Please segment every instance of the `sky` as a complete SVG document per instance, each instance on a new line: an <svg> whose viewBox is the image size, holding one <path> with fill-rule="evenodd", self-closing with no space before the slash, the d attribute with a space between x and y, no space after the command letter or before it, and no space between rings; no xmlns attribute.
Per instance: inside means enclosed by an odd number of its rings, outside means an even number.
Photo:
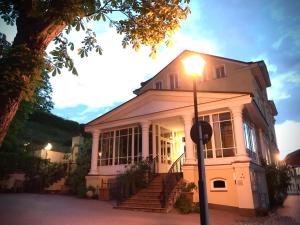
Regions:
<svg viewBox="0 0 300 225"><path fill-rule="evenodd" d="M65 71L60 75L50 78L53 89L53 99L55 106L52 112L62 117L84 123L88 122L135 96L132 91L140 86L140 82L147 80L153 76L185 49L246 61L264 60L267 65L272 85L268 90L269 99L274 100L278 111L275 127L278 145L282 158L288 153L300 148L300 57L300 1L294 0L254 0L250 1L236 0L190 0L191 14L186 21L181 24L181 29L173 37L173 48L160 47L155 61L149 57L150 49L145 47L138 52L129 48L123 49L121 43L122 37L106 24L100 23L86 24L96 32L98 41L104 51L102 56L92 54L87 58L82 59L72 53L79 76L75 76ZM69 39L77 43L81 41L84 34L76 32L70 35ZM9 32L5 26L4 31L7 35L9 40L13 40L14 32ZM49 50L54 46L50 45ZM2 29L4 25L0 23Z"/></svg>

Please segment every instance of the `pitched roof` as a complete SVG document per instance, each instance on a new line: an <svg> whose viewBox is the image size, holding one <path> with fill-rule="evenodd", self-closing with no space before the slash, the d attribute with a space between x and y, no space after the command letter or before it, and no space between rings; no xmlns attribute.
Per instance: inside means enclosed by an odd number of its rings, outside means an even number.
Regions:
<svg viewBox="0 0 300 225"><path fill-rule="evenodd" d="M300 149L299 149L295 151L291 153L290 153L285 157L284 161L285 161L287 165L296 166L300 166Z"/></svg>
<svg viewBox="0 0 300 225"><path fill-rule="evenodd" d="M252 62L253 61L247 62L238 60L224 57L208 54L205 53L188 50L185 50L182 52L177 56L168 64L163 68L155 75L151 78L147 80L140 83L141 87L138 88L133 91L134 94L138 94L139 90L145 86L146 85L159 74L160 74L161 71L176 60L178 58L184 54L200 54L206 56L212 57L224 60L226 60L237 63L248 64L248 65L257 63L257 64L261 66L265 65L263 60Z"/></svg>

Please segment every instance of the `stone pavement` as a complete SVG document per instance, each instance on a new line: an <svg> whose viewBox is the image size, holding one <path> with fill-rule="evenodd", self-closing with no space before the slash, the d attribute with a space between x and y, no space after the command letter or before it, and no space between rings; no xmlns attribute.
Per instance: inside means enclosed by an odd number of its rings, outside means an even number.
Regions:
<svg viewBox="0 0 300 225"><path fill-rule="evenodd" d="M120 210L113 209L113 202L106 202L95 200L79 199L71 196L36 194L0 194L0 225L195 225L199 225L199 214L194 214L182 215L174 211L168 214ZM209 209L210 225L281 225L295 225L293 219L279 215L263 218L243 218L232 212Z"/></svg>

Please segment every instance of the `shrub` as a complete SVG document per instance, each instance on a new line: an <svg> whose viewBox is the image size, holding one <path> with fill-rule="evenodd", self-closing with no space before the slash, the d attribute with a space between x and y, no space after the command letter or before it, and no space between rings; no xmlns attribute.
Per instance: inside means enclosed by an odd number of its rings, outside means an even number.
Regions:
<svg viewBox="0 0 300 225"><path fill-rule="evenodd" d="M193 211L192 203L183 195L181 195L177 200L174 206L182 213L185 214L187 214Z"/></svg>
<svg viewBox="0 0 300 225"><path fill-rule="evenodd" d="M190 182L190 183L183 182L181 188L182 191L185 192L190 192L197 189L197 187L194 182Z"/></svg>
<svg viewBox="0 0 300 225"><path fill-rule="evenodd" d="M266 177L268 190L269 200L271 208L279 206L282 206L285 199L287 195L287 189L289 185L290 181L289 170L287 166L283 165L277 166L273 164L269 165L264 164L265 171L266 173Z"/></svg>

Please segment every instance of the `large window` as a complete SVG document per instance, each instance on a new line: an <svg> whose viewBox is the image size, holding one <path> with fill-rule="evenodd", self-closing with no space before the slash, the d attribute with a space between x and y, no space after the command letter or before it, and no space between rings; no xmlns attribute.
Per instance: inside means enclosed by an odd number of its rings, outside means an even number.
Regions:
<svg viewBox="0 0 300 225"><path fill-rule="evenodd" d="M124 129L118 130L116 132L116 137L115 156L115 164L129 164L131 163L132 151L132 128L128 128Z"/></svg>
<svg viewBox="0 0 300 225"><path fill-rule="evenodd" d="M248 122L244 121L243 125L244 129L245 143L247 151L250 157L256 159L256 138L255 129L253 125L252 125Z"/></svg>
<svg viewBox="0 0 300 225"><path fill-rule="evenodd" d="M215 143L216 152L216 156L217 158L226 157L230 157L235 156L235 148L233 130L232 122L232 118L230 112L226 112L224 113L214 114L212 115L213 123L213 128Z"/></svg>
<svg viewBox="0 0 300 225"><path fill-rule="evenodd" d="M170 85L170 89L177 89L178 87L178 74L171 74L170 76L169 74Z"/></svg>
<svg viewBox="0 0 300 225"><path fill-rule="evenodd" d="M103 166L108 165L112 165L113 159L113 146L114 132L112 131L108 132L106 132L102 134L100 134L99 145L100 148L99 153L100 165Z"/></svg>
<svg viewBox="0 0 300 225"><path fill-rule="evenodd" d="M139 127L135 127L134 130L134 163L136 163L142 160L142 135L141 128Z"/></svg>
<svg viewBox="0 0 300 225"><path fill-rule="evenodd" d="M204 158L213 158L213 154L212 145L211 138L210 141L206 144L205 145L204 154ZM210 120L209 115L205 115L207 116L201 116L200 115L199 120L205 121L209 123L210 123Z"/></svg>

